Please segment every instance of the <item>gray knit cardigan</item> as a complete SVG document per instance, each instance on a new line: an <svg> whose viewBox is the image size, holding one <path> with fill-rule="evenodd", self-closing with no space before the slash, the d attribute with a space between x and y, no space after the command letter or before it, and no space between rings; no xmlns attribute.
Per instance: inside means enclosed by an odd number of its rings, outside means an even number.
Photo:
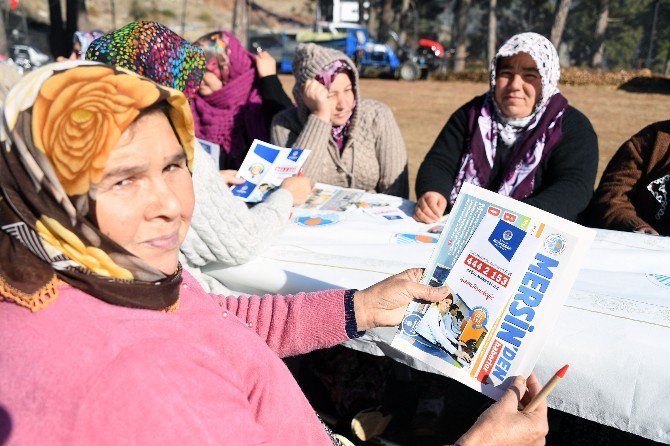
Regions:
<svg viewBox="0 0 670 446"><path fill-rule="evenodd" d="M201 284L206 291L218 294L227 294L231 292L225 286L202 270L205 265L225 267L242 264L263 251L284 227L288 221L292 206L292 194L284 189L275 190L264 202L249 209L243 201L233 196L220 174L214 160L196 143L193 183L196 201L190 228L181 249L180 262Z"/></svg>
<svg viewBox="0 0 670 446"><path fill-rule="evenodd" d="M361 100L358 89L358 73L352 61L341 52L313 44L300 44L297 49L293 64L296 82L292 93L297 103L297 108L285 110L274 117L271 127L271 139L274 144L285 147L292 147L313 150L304 166L304 173L314 181L345 187L359 188L371 192L378 192L407 197L409 192L407 172L407 156L406 147L400 130L389 107L380 102L372 100ZM348 64L354 74L354 86L356 105L352 116L349 136L341 153L331 133L331 124L321 120L311 113L302 100L301 90L308 79L313 79L323 68L336 60L342 60Z"/></svg>

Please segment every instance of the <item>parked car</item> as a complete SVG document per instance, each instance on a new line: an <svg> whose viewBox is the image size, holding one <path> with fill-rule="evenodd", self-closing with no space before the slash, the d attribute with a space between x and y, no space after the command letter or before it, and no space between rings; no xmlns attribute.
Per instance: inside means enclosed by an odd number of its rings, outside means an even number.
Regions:
<svg viewBox="0 0 670 446"><path fill-rule="evenodd" d="M25 71L29 71L33 68L39 67L50 62L51 58L45 54L31 46L18 44L10 46L9 51L9 56L14 62L17 65Z"/></svg>

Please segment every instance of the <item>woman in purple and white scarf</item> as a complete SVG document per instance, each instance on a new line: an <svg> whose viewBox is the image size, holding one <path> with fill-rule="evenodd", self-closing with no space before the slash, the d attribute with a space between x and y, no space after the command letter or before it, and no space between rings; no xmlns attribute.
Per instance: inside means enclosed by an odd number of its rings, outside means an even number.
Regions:
<svg viewBox="0 0 670 446"><path fill-rule="evenodd" d="M570 220L575 220L580 212L586 208L593 192L598 160L597 137L588 119L576 109L568 105L568 101L559 91L560 66L557 51L546 38L536 33L523 33L514 36L502 45L490 65L490 91L467 103L453 114L441 132L422 164L417 177L416 192L419 198L414 216L417 221L434 222L453 206L464 181L522 201Z"/></svg>

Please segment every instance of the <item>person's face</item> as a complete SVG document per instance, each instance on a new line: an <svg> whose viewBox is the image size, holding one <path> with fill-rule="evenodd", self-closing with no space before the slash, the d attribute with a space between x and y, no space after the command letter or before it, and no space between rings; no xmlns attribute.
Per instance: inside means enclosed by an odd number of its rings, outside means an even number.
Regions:
<svg viewBox="0 0 670 446"><path fill-rule="evenodd" d="M496 70L496 81L494 95L496 102L502 113L508 118L514 119L523 118L531 115L541 95L542 90L541 77L534 61L530 55L522 52L510 57L499 58Z"/></svg>
<svg viewBox="0 0 670 446"><path fill-rule="evenodd" d="M345 124L353 112L353 107L355 98L354 95L353 86L349 77L346 73L338 73L334 79L330 86L328 97L331 107L331 125L338 126Z"/></svg>
<svg viewBox="0 0 670 446"><path fill-rule="evenodd" d="M194 196L191 178L186 162L186 155L167 118L162 112L158 111L140 117L130 128L125 131L111 153L106 165L102 181L96 188L96 215L101 232L131 253L166 274L172 274L177 270L179 248L187 233L194 206Z"/></svg>
<svg viewBox="0 0 670 446"><path fill-rule="evenodd" d="M449 297L448 297L439 302L438 303L438 309L442 314L446 313L453 302L453 300Z"/></svg>

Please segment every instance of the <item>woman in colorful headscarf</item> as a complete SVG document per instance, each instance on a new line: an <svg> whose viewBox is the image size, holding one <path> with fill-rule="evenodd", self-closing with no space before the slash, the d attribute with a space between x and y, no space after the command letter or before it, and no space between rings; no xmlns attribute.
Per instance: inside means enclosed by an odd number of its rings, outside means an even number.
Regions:
<svg viewBox="0 0 670 446"><path fill-rule="evenodd" d="M558 55L552 44L544 37L535 33L523 33L514 36L501 46L491 64L489 92L470 101L454 113L442 130L419 169L416 183L417 205L414 216L417 221L434 222L452 207L463 183L468 182L514 198L573 221L587 206L593 191L598 162L598 149L597 138L589 121L581 112L570 106L558 88L560 69Z"/></svg>
<svg viewBox="0 0 670 446"><path fill-rule="evenodd" d="M200 145L196 143L193 180L196 201L191 227L182 246L182 264L198 279L208 292L225 293L229 292L222 282L203 270L204 266L217 264L217 270L244 263L264 250L284 228L289 219L293 204L299 204L306 199L312 188L308 177L289 178L263 202L249 209L245 203L232 195L214 160ZM164 86L181 90L190 99L196 97L204 73L205 61L202 50L184 39L160 23L137 20L96 40L89 48L87 59L127 68Z"/></svg>
<svg viewBox="0 0 670 446"><path fill-rule="evenodd" d="M443 300L449 290L418 285L421 270L410 270L362 291L344 290L277 296L228 298L206 293L178 263L178 252L189 225L194 200L190 174L194 145L192 120L186 99L180 92L159 85L128 71L89 62L67 62L39 68L20 81L6 97L0 142L0 337L3 343L0 366L2 405L0 439L11 444L96 444L112 442L143 444L338 444L324 428L280 358L345 341L371 327L398 324L410 299ZM517 379L501 402L467 434L462 444L476 444L477 435L488 435L502 421L507 433L538 445L546 433L546 405L529 415L517 412L518 395L525 394L524 379ZM538 393L540 384L531 376L527 399Z"/></svg>
<svg viewBox="0 0 670 446"><path fill-rule="evenodd" d="M216 31L200 37L194 43L203 49L206 61L206 71L198 94L192 102L196 134L200 138L221 145L220 169L237 169L241 164L253 140L257 139L268 141L270 123L274 115L280 111L293 107L276 74L276 61L266 52L256 55L245 50L234 35L225 31Z"/></svg>
<svg viewBox="0 0 670 446"><path fill-rule="evenodd" d="M362 189L372 192L380 192L407 198L409 194L406 147L399 128L389 107L378 101L360 99L358 85L358 73L353 62L343 52L309 43L298 45L293 62L293 70L296 81L293 92L299 108L285 111L277 115L272 125L271 134L272 142L279 145L313 150L304 166L304 172L315 181L339 186Z"/></svg>

